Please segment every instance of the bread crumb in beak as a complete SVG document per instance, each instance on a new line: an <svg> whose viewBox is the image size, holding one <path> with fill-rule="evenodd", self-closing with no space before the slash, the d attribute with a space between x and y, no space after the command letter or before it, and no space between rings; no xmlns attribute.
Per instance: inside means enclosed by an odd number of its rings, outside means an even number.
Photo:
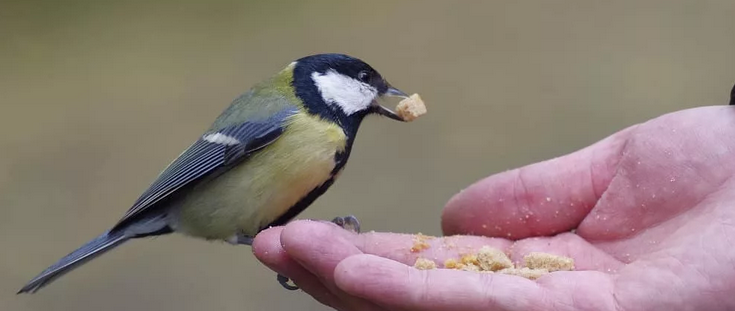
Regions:
<svg viewBox="0 0 735 311"><path fill-rule="evenodd" d="M418 94L414 94L409 97L402 100L400 102L396 107L396 114L401 117L404 121L408 122L412 121L428 112L422 100Z"/></svg>

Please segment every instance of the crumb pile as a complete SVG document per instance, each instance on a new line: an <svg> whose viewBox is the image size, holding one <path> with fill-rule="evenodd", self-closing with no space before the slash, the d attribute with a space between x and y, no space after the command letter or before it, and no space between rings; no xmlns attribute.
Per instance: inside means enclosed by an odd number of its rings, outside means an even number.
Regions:
<svg viewBox="0 0 735 311"><path fill-rule="evenodd" d="M401 117L405 121L410 122L423 115L427 113L427 109L422 100L418 94L414 94L409 97L402 100L399 103L396 107L396 114Z"/></svg>
<svg viewBox="0 0 735 311"><path fill-rule="evenodd" d="M419 233L414 236L413 242L413 246L410 249L412 253L420 252L421 251L429 248L431 246L426 241L436 238L434 237L421 234L423 233Z"/></svg>
<svg viewBox="0 0 735 311"><path fill-rule="evenodd" d="M570 271L574 270L574 261L570 258L546 253L536 252L530 253L523 258L524 265L515 265L505 253L498 249L487 246L483 246L478 252L463 255L459 258L451 258L444 261L443 268L484 273L498 273L518 276L533 280L537 279L542 276L555 271ZM419 234L414 237L414 244L410 251L414 253L430 248L426 240L434 238ZM424 258L418 258L414 265L415 268L423 270L437 269L438 267L434 261Z"/></svg>

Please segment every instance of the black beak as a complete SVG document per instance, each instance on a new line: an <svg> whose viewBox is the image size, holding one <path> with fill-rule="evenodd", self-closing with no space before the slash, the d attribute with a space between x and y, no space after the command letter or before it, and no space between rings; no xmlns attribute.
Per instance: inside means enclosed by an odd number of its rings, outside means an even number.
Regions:
<svg viewBox="0 0 735 311"><path fill-rule="evenodd" d="M404 98L408 98L410 96L408 95L402 91L389 85L388 89L385 94L384 96L391 96Z"/></svg>
<svg viewBox="0 0 735 311"><path fill-rule="evenodd" d="M394 120L406 122L401 117L391 110L383 106L376 103L374 107L376 113L385 116ZM402 91L389 85L388 84L388 89L383 96L393 97L408 98L408 95Z"/></svg>

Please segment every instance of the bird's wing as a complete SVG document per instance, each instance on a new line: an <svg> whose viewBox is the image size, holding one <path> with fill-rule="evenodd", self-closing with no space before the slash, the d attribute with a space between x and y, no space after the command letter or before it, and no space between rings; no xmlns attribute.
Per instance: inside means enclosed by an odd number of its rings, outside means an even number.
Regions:
<svg viewBox="0 0 735 311"><path fill-rule="evenodd" d="M204 178L213 177L224 172L246 158L254 152L265 147L277 139L282 133L286 118L296 113L296 108L288 107L266 119L257 121L242 123L207 132L168 166L141 196L122 218L113 228L114 230L140 214L149 210L159 202L169 197L184 187Z"/></svg>

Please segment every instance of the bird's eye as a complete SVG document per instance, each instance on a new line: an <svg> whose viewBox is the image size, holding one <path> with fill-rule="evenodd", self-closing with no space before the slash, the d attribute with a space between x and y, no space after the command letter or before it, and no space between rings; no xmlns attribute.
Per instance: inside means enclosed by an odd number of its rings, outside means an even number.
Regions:
<svg viewBox="0 0 735 311"><path fill-rule="evenodd" d="M368 72L366 71L362 71L358 73L358 79L363 82L369 82L370 78L370 76Z"/></svg>

